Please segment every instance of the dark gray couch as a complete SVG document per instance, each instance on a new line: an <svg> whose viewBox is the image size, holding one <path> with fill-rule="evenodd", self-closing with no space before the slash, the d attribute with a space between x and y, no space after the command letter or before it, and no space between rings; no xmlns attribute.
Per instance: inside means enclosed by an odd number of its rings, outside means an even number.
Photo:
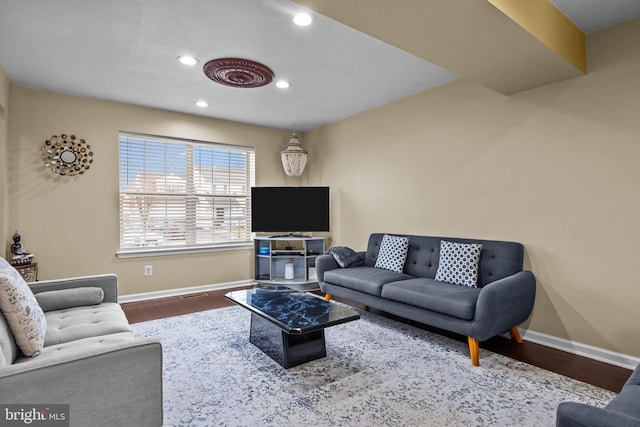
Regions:
<svg viewBox="0 0 640 427"><path fill-rule="evenodd" d="M561 403L557 410L556 427L636 427L640 426L640 364L634 371L623 387L620 393L604 408L600 408L580 403L572 402Z"/></svg>
<svg viewBox="0 0 640 427"><path fill-rule="evenodd" d="M468 337L471 359L474 365L479 365L479 342L509 330L513 338L522 343L517 326L528 318L533 308L536 289L535 276L529 271L523 271L523 245L512 242L406 235L409 239L409 249L403 272L399 273L374 267L384 234L375 233L370 236L366 252L362 253L364 257L364 266L341 268L330 253L316 259L316 269L320 287L329 300L333 295L399 316L463 335ZM477 288L461 286L435 281L439 261L441 240L462 243L479 243L483 245L480 257Z"/></svg>

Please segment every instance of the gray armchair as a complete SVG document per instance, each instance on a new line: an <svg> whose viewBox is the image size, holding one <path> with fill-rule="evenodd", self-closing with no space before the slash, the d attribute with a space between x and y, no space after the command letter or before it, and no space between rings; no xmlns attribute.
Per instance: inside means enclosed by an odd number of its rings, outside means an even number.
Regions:
<svg viewBox="0 0 640 427"><path fill-rule="evenodd" d="M634 371L623 387L620 393L604 408L600 408L580 403L572 402L565 402L560 404L557 410L556 427L636 427L640 426L640 364Z"/></svg>

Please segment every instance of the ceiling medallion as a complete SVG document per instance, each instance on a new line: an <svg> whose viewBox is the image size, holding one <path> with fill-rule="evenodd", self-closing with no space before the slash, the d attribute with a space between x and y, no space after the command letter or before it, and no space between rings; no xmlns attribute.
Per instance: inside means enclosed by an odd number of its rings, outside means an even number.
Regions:
<svg viewBox="0 0 640 427"><path fill-rule="evenodd" d="M264 86L270 83L274 77L273 71L268 67L260 63L251 60L238 58L220 58L209 61L204 65L203 70L206 76L215 82L221 84L228 86L242 88L254 88Z"/></svg>

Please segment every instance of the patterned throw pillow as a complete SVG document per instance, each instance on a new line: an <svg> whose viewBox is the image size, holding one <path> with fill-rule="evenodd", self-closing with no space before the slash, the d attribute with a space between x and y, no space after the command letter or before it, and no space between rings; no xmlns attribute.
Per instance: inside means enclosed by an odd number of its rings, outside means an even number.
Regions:
<svg viewBox="0 0 640 427"><path fill-rule="evenodd" d="M385 234L382 240L377 260L376 259L375 267L389 270L397 272L402 272L407 256L409 241L408 237L403 237L388 235Z"/></svg>
<svg viewBox="0 0 640 427"><path fill-rule="evenodd" d="M444 241L444 239L441 244L439 264L435 279L437 281L441 281L468 287L477 287L477 283L480 253L482 249L482 244L467 244Z"/></svg>
<svg viewBox="0 0 640 427"><path fill-rule="evenodd" d="M46 322L44 313L31 290L18 271L3 261L0 265L0 309L3 313L19 347L25 356L37 356L43 349L46 330Z"/></svg>

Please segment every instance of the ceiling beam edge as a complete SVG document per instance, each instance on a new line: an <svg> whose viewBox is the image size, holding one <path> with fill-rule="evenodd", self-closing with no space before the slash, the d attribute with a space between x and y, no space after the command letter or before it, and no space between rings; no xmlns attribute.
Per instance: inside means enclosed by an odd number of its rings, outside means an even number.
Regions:
<svg viewBox="0 0 640 427"><path fill-rule="evenodd" d="M570 20L548 0L486 0L544 44L570 63L584 74L586 74L586 35Z"/></svg>
<svg viewBox="0 0 640 427"><path fill-rule="evenodd" d="M584 75L582 71L489 1L477 0L403 0L401 8L398 3L384 0L291 0L325 16L412 54L456 74L461 78L468 79L507 96L560 81ZM522 3L535 2L542 0L511 0Z"/></svg>

